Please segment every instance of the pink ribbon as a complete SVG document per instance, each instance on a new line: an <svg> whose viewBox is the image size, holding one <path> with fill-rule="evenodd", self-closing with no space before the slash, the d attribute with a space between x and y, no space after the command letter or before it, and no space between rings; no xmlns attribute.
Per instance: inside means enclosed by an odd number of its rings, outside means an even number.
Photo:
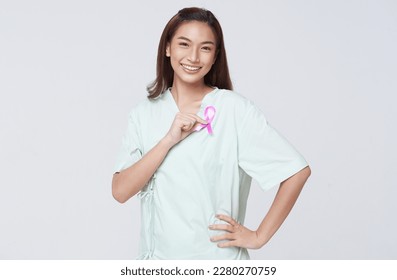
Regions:
<svg viewBox="0 0 397 280"><path fill-rule="evenodd" d="M211 124L212 120L213 121L215 114L216 111L214 107L212 106L207 106L204 112L204 116L207 123L208 124L201 124L194 130L198 131L205 127L206 127L209 134L212 134L213 132Z"/></svg>

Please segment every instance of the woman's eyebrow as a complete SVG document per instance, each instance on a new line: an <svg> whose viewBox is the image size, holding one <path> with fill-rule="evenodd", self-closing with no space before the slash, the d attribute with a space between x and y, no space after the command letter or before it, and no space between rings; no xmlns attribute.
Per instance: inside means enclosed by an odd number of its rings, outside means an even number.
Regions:
<svg viewBox="0 0 397 280"><path fill-rule="evenodd" d="M191 40L186 37L182 36L178 37L177 39L185 40L189 42L193 42ZM201 42L201 44L210 44L214 45L216 44L212 41L203 41L205 42Z"/></svg>

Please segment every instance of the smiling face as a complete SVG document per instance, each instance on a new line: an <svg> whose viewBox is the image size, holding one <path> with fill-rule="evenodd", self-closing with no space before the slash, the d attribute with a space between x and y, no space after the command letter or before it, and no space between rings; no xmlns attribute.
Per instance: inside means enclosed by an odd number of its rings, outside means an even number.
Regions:
<svg viewBox="0 0 397 280"><path fill-rule="evenodd" d="M166 52L166 56L170 58L171 65L174 71L174 83L183 83L191 85L204 85L204 77L210 70L215 61L216 53L216 39L212 30L208 24L204 22L194 21L189 21L180 25L176 31L170 43L167 44Z"/></svg>

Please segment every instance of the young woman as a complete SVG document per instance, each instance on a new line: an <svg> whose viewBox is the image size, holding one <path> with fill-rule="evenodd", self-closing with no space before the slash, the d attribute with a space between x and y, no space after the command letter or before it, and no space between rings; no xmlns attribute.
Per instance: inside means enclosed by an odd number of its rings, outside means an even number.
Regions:
<svg viewBox="0 0 397 280"><path fill-rule="evenodd" d="M122 148L113 175L112 192L115 199L122 203L137 194L141 200L142 223L139 259L249 259L247 249L257 249L266 244L281 225L289 213L310 173L307 163L295 149L268 124L261 111L248 100L232 91L223 39L222 30L216 18L210 11L198 8L185 8L178 12L167 24L160 39L157 62L157 78L148 88L148 99L136 106L130 113L127 131L123 139ZM271 207L256 230L251 230L243 226L247 200L252 178L256 179L264 191L277 184L281 184Z"/></svg>

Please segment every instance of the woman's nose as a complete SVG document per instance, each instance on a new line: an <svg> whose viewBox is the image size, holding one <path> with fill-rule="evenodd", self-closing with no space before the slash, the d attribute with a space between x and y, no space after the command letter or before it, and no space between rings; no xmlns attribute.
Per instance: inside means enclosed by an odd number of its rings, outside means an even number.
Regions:
<svg viewBox="0 0 397 280"><path fill-rule="evenodd" d="M196 63L200 61L199 56L198 49L194 48L192 48L190 53L189 54L188 60L192 62L195 62Z"/></svg>

